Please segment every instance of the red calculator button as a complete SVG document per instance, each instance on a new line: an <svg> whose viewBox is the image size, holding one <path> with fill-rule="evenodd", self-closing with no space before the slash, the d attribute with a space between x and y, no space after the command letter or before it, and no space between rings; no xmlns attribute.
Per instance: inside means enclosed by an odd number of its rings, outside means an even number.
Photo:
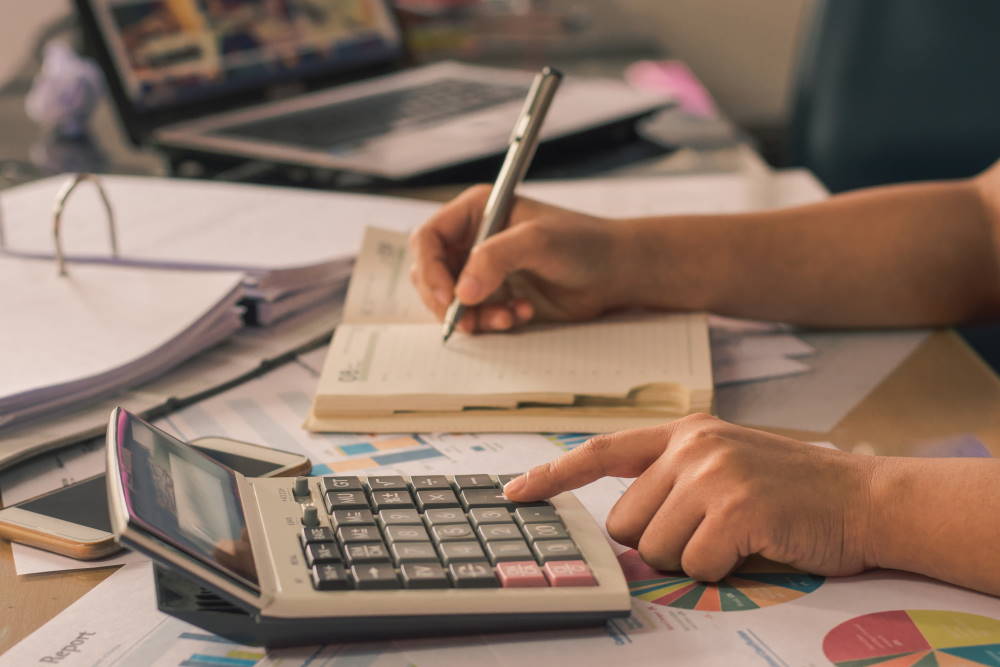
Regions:
<svg viewBox="0 0 1000 667"><path fill-rule="evenodd" d="M553 561L543 564L544 573L552 587L579 586L596 586L597 584L588 565L579 559L569 561Z"/></svg>
<svg viewBox="0 0 1000 667"><path fill-rule="evenodd" d="M544 587L548 586L546 579L538 565L533 561L514 561L510 562L501 562L496 564L496 571L502 587Z"/></svg>

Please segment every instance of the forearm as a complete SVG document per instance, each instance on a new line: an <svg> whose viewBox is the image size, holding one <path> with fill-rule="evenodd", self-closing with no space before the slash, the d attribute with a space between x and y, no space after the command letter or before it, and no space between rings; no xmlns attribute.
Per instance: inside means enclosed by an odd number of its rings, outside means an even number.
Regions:
<svg viewBox="0 0 1000 667"><path fill-rule="evenodd" d="M916 572L995 595L1000 595L1000 459L911 459L886 457L879 460L872 483L872 518L870 536L873 561L880 567Z"/></svg>
<svg viewBox="0 0 1000 667"><path fill-rule="evenodd" d="M979 181L970 180L880 187L837 196L815 204L781 210L733 215L675 216L634 220L622 223L637 258L629 281L638 306L706 310L726 315L784 321L813 326L900 326L949 324L992 317L1000 312L1000 272L997 265L998 246L994 231L997 223Z"/></svg>

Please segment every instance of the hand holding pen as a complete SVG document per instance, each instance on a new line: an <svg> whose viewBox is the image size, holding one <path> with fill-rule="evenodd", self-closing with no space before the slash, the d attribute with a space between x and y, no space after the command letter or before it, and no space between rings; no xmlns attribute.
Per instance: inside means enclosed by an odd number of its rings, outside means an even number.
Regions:
<svg viewBox="0 0 1000 667"><path fill-rule="evenodd" d="M638 267L632 234L628 223L596 217L512 195L505 214L492 217L505 222L494 235L484 234L489 228L490 200L498 201L497 187L473 186L448 203L410 236L411 250L414 260L411 279L426 306L444 321L450 306L463 305L454 320L462 331L504 331L536 320L571 321L591 319L610 309L629 305L636 292L632 270ZM501 171L501 181L517 175L510 168ZM526 149L512 145L505 166L514 159L510 153ZM506 181L511 192L521 178Z"/></svg>
<svg viewBox="0 0 1000 667"><path fill-rule="evenodd" d="M473 245L473 250L486 239L495 234L506 224L511 210L517 185L522 181L537 148L541 127L563 75L556 70L547 67L535 77L523 108L513 130L508 150L494 186L487 199L479 229ZM442 333L444 343L451 336L464 311L464 307L456 296L446 313Z"/></svg>

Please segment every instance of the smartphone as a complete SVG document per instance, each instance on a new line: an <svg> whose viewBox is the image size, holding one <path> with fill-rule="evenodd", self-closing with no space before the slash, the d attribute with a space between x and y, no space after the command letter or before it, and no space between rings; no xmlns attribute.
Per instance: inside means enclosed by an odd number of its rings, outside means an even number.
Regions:
<svg viewBox="0 0 1000 667"><path fill-rule="evenodd" d="M0 510L0 538L24 544L81 560L92 560L102 558L121 550L112 535L108 509L105 475L101 474ZM311 462L305 456L220 437L206 437L189 442L192 446L227 467L249 477L273 477L307 475L311 470Z"/></svg>

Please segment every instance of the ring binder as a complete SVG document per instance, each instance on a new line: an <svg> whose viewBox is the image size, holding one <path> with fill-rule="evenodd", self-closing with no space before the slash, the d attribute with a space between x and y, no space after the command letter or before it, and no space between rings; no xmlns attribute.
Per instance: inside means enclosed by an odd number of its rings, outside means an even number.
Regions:
<svg viewBox="0 0 1000 667"><path fill-rule="evenodd" d="M104 205L107 215L111 252L111 256L117 258L118 254L117 236L113 209L105 190L98 176L88 173L78 173L60 189L57 195L53 213L53 234L58 272L59 276L66 276L65 262L61 239L61 217L70 196L79 184L85 181L91 181L96 187Z"/></svg>

